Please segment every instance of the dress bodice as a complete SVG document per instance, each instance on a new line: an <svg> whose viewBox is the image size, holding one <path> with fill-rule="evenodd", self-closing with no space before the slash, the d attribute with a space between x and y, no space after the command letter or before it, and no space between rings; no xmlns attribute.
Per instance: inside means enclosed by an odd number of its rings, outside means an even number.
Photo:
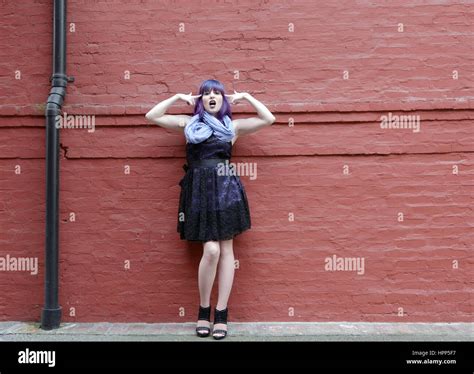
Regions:
<svg viewBox="0 0 474 374"><path fill-rule="evenodd" d="M209 138L202 142L197 144L191 143L186 143L186 157L188 164L192 163L193 161L206 159L213 158L217 158L230 159L232 152L232 142L223 142L213 134Z"/></svg>

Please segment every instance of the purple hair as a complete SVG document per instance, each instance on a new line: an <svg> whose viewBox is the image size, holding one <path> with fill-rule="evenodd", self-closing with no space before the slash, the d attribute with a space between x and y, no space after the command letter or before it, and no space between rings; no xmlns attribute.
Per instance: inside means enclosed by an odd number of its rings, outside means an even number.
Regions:
<svg viewBox="0 0 474 374"><path fill-rule="evenodd" d="M206 91L210 91L212 90L220 92L222 96L222 105L219 111L215 116L221 121L227 115L231 120L232 118L231 108L225 96L225 92L224 85L217 80L211 79L203 82L200 87L198 95L199 94L203 95ZM202 100L202 97L197 99L194 110L194 115L198 114L201 119L205 111Z"/></svg>

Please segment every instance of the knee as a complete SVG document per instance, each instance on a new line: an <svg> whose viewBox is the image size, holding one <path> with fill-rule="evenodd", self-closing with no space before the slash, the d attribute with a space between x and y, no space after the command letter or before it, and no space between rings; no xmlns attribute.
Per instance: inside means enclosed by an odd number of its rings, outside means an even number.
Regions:
<svg viewBox="0 0 474 374"><path fill-rule="evenodd" d="M233 249L233 245L232 240L227 240L229 241L221 241L220 243L221 257L232 257L234 256Z"/></svg>
<svg viewBox="0 0 474 374"><path fill-rule="evenodd" d="M220 247L218 242L206 242L204 246L204 257L211 261L216 261L219 259L220 253Z"/></svg>
<svg viewBox="0 0 474 374"><path fill-rule="evenodd" d="M234 256L233 250L232 247L221 247L221 252L220 256L223 258L233 258Z"/></svg>

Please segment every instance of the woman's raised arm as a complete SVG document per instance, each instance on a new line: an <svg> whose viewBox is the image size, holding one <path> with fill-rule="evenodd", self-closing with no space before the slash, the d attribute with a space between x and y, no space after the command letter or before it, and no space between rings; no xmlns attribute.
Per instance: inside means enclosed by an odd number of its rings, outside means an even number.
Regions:
<svg viewBox="0 0 474 374"><path fill-rule="evenodd" d="M237 135L242 135L249 134L255 132L264 127L270 126L275 122L275 118L265 105L252 96L248 93L238 93L236 92L232 95L225 95L230 99L232 104L238 100L245 99L255 108L259 116L250 118L233 120L234 130Z"/></svg>
<svg viewBox="0 0 474 374"><path fill-rule="evenodd" d="M190 105L194 105L194 99L201 95L194 95L188 94L190 95L181 94L177 94L159 103L152 108L145 116L147 120L156 124L161 127L169 129L180 132L183 132L186 125L188 124L192 117L188 115L167 115L165 114L168 109L172 104L181 99L181 100L185 101Z"/></svg>

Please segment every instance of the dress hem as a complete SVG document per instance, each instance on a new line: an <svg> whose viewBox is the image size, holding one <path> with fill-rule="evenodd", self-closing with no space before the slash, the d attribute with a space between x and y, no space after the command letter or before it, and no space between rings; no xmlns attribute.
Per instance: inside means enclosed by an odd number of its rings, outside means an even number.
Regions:
<svg viewBox="0 0 474 374"><path fill-rule="evenodd" d="M235 233L231 234L231 236L229 237L216 239L212 238L206 239L188 239L180 235L180 239L183 240L194 242L198 242L202 243L210 241L223 241L233 239L235 238L235 236L239 235L247 231L252 227L250 226L248 227L243 229Z"/></svg>

